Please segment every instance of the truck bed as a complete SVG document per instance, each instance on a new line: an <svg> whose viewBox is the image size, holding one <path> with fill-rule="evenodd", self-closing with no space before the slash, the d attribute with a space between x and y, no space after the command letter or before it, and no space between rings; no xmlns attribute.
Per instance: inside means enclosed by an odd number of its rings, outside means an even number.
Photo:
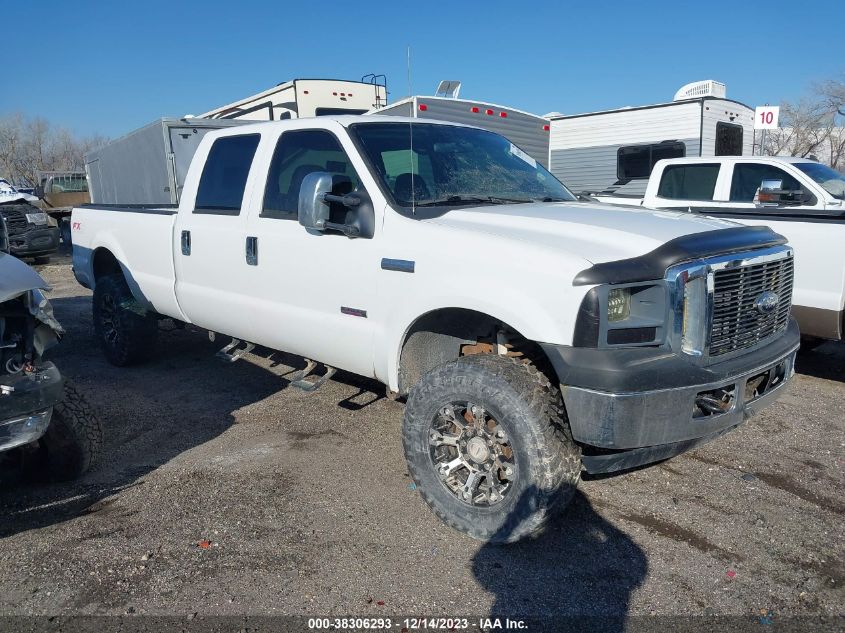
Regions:
<svg viewBox="0 0 845 633"><path fill-rule="evenodd" d="M184 316L179 308L175 294L175 275L173 250L174 238L173 234L177 210L176 206L162 205L101 205L89 204L73 209L71 219L73 239L73 265L76 278L84 286L93 289L95 284L94 267L107 265L89 246L94 243L109 250L120 261L129 286L141 291L133 294L144 298L148 302L147 308L164 315L184 320Z"/></svg>

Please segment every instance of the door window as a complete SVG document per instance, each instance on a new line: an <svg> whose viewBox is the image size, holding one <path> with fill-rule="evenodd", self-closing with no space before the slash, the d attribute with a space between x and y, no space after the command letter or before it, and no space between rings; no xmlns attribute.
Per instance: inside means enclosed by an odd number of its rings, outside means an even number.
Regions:
<svg viewBox="0 0 845 633"><path fill-rule="evenodd" d="M199 185L195 205L194 214L211 214L236 216L240 214L247 179L254 155L260 139L260 134L228 136L215 140L205 162Z"/></svg>
<svg viewBox="0 0 845 633"><path fill-rule="evenodd" d="M300 188L305 177L312 172L324 172L347 176L350 180L349 190L335 193L348 193L359 188L360 180L347 155L334 135L324 130L285 131L280 138L275 149L268 175L261 217L296 220L298 216L298 203Z"/></svg>
<svg viewBox="0 0 845 633"><path fill-rule="evenodd" d="M799 191L801 187L797 180L782 169L771 165L750 163L737 163L734 167L730 195L730 202L752 202L763 180L782 180L782 190Z"/></svg>
<svg viewBox="0 0 845 633"><path fill-rule="evenodd" d="M717 122L716 129L715 156L741 156L743 152L743 129L740 125L721 122Z"/></svg>
<svg viewBox="0 0 845 633"><path fill-rule="evenodd" d="M657 195L664 198L683 200L713 200L715 187L719 172L720 164L681 164L667 166L663 172Z"/></svg>

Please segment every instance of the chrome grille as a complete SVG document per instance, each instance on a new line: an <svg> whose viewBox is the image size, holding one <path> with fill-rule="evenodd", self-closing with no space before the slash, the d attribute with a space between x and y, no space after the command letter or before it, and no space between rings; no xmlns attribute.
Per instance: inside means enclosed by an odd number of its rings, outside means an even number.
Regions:
<svg viewBox="0 0 845 633"><path fill-rule="evenodd" d="M0 214L2 214L6 221L7 230L10 236L25 232L28 228L28 222L24 213L18 208L14 206L9 208L4 208L0 207Z"/></svg>
<svg viewBox="0 0 845 633"><path fill-rule="evenodd" d="M717 356L748 348L786 328L788 324L793 285L794 267L793 256L788 256L780 259L719 270L714 275L713 310L709 349L710 356ZM780 300L775 309L768 313L761 313L754 303L766 292L775 292Z"/></svg>

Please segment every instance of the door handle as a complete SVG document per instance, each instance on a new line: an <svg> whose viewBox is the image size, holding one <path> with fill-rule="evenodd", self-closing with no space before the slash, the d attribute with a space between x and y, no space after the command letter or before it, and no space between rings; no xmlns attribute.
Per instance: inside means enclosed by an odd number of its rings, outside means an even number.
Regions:
<svg viewBox="0 0 845 633"><path fill-rule="evenodd" d="M181 250L182 254L186 256L190 256L191 252L191 234L189 230L183 230L181 233Z"/></svg>
<svg viewBox="0 0 845 633"><path fill-rule="evenodd" d="M246 263L252 266L256 266L258 262L258 256L257 237L251 236L246 237L245 251Z"/></svg>

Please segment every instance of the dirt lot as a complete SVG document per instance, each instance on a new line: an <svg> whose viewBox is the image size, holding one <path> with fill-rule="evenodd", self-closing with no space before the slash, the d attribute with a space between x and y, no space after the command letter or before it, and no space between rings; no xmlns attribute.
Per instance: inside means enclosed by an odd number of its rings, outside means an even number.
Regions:
<svg viewBox="0 0 845 633"><path fill-rule="evenodd" d="M108 435L100 465L77 483L61 485L27 484L8 466L0 475L0 614L174 614L417 615L736 614L841 614L845 608L845 485L845 346L828 344L801 357L795 382L778 403L733 433L694 452L647 469L585 481L571 509L541 538L509 547L488 547L441 526L410 484L400 446L401 404L387 399L380 384L343 374L312 395L287 386L283 375L304 365L301 359L262 351L230 366L214 358L215 345L202 332L189 330L164 333L156 361L122 371L107 365L93 342L89 293L75 283L66 259L41 269L52 285L55 311L69 333L52 357L98 410ZM204 538L212 542L207 549L196 546Z"/></svg>

